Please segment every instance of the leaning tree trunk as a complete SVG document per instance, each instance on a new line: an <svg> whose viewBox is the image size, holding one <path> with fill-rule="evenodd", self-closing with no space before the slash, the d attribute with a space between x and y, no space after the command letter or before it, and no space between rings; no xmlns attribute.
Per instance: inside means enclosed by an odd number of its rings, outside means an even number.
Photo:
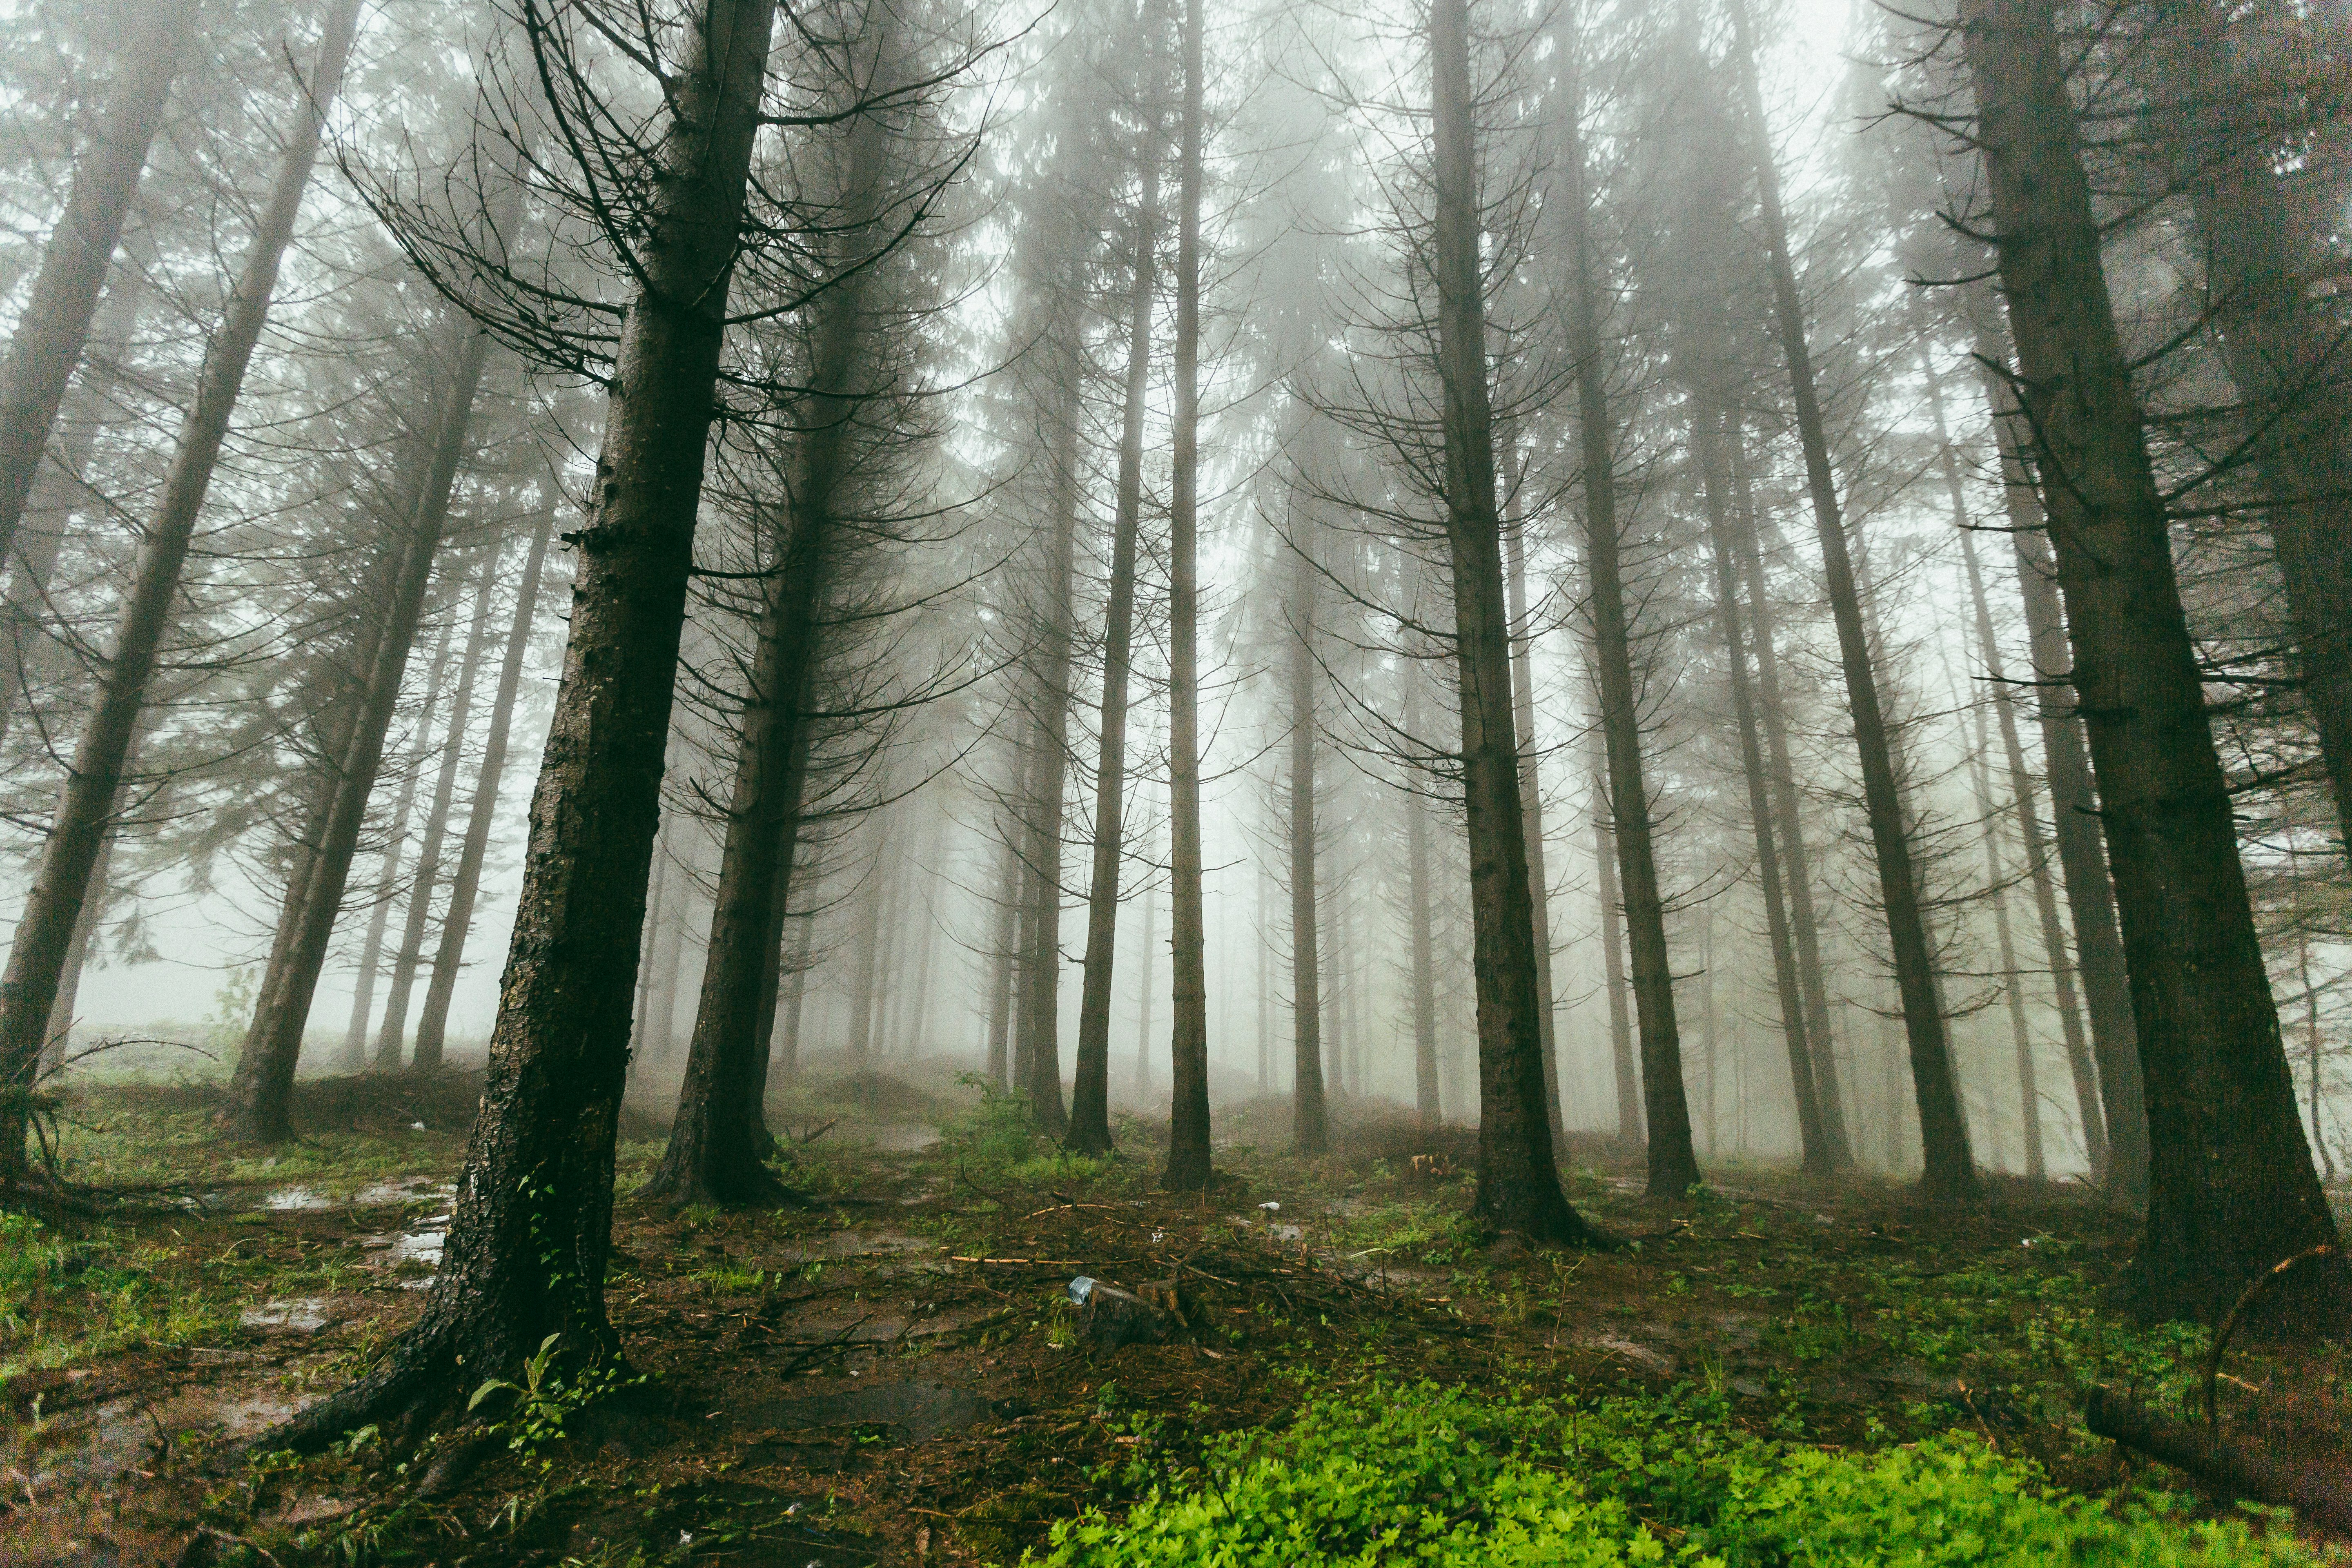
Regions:
<svg viewBox="0 0 2352 1568"><path fill-rule="evenodd" d="M1979 1188L1953 1071L1948 1022L1937 1002L1932 954L1885 719L1810 359L1802 306L1797 289L1745 0L1731 0L1736 55L1756 151L1755 160L1769 247L1776 320L1790 377L1860 764L1865 805L1918 1100L1925 1154L1924 1191L1935 1198L1958 1199L1972 1196Z"/></svg>
<svg viewBox="0 0 2352 1568"><path fill-rule="evenodd" d="M555 514L555 493L551 478L544 486L540 511L524 563L459 856L415 1044L414 1063L417 1070L432 1070L443 1060L448 1016L468 934L495 816L515 709Z"/></svg>
<svg viewBox="0 0 2352 1568"><path fill-rule="evenodd" d="M2097 802L2078 708L2071 694L2072 660L2043 515L2026 463L2032 437L2014 402L2005 338L1998 324L1999 306L1989 285L1970 286L1966 302L1999 458L2037 698L2035 708L2053 804L2053 835L2063 876L2107 1141L2108 1164L2099 1176L2112 1201L2135 1212L2145 1205L2147 1165L2147 1123L2132 1000Z"/></svg>
<svg viewBox="0 0 2352 1568"><path fill-rule="evenodd" d="M1468 45L1467 0L1434 0L1431 16L1434 152L1433 280L1437 289L1438 367L1442 384L1444 510L1453 579L1462 732L1462 764L1469 854L1480 1076L1479 1169L1473 1212L1483 1224L1541 1241L1591 1243L1600 1236L1570 1204L1560 1186L1544 1097L1532 907L1518 794L1518 771L1490 406Z"/></svg>
<svg viewBox="0 0 2352 1568"><path fill-rule="evenodd" d="M774 0L705 0L668 88L673 117L660 145L653 218L638 251L642 277L622 330L592 513L582 534L569 643L533 805L521 892L481 1100L441 1268L421 1318L368 1377L297 1415L269 1446L316 1448L361 1423L443 1408L487 1377L515 1377L549 1336L567 1363L614 1358L619 1349L604 1308L617 1119L627 1068L629 1013L719 360L775 9Z"/></svg>
<svg viewBox="0 0 2352 1568"><path fill-rule="evenodd" d="M668 1143L644 1193L675 1205L772 1204L795 1197L764 1162L772 1145L762 1113L766 1056L760 1021L763 998L772 1017L774 994L768 988L781 936L777 916L799 809L796 759L821 648L823 614L845 542L840 522L847 477L857 453L855 421L869 397L871 247L893 131L879 113L868 112L851 123L828 289L811 306L813 356L792 473L789 534L768 584L757 636L696 1019ZM872 46L878 64L873 92L895 79L895 56L886 31Z"/></svg>
<svg viewBox="0 0 2352 1568"><path fill-rule="evenodd" d="M1179 220L1171 517L1170 697L1170 805L1172 961L1171 1118L1169 1156L1161 1181L1171 1191L1205 1188L1212 1174L1198 721L1198 595L1196 562L1199 405L1197 373L1203 126L1203 0L1187 0L1183 23L1184 86L1180 166Z"/></svg>
<svg viewBox="0 0 2352 1568"><path fill-rule="evenodd" d="M1557 1032L1557 991L1555 987L1539 763L1535 736L1535 710L1531 655L1534 637L1525 579L1523 526L1506 519L1507 611L1512 622L1515 733L1521 755L1519 782L1523 822L1527 832L1528 872L1538 966L1538 1009L1548 1115L1556 1143L1564 1143L1565 1127L1561 1097Z"/></svg>
<svg viewBox="0 0 2352 1568"><path fill-rule="evenodd" d="M334 763L332 800L308 857L308 874L289 889L281 918L281 937L259 988L255 1014L230 1083L227 1119L232 1135L256 1142L280 1142L295 1136L290 1118L292 1084L313 995L328 953L411 649L414 645L446 520L489 339L485 331L467 326L452 306L451 326L462 334L436 417L434 447L415 509L408 519L385 620L377 636L350 738Z"/></svg>
<svg viewBox="0 0 2352 1568"><path fill-rule="evenodd" d="M95 866L113 816L115 798L201 509L258 337L319 146L324 110L339 86L356 26L359 0L337 0L326 19L318 60L297 113L249 255L211 340L163 485L133 560L131 584L118 614L112 648L102 671L0 981L0 1089L28 1089ZM23 1178L26 1105L11 1093L0 1096L0 1185Z"/></svg>
<svg viewBox="0 0 2352 1568"><path fill-rule="evenodd" d="M488 638L491 606L497 581L498 550L485 552L452 702L409 895L403 931L377 1042L376 1063L381 1069L398 1067L405 1043L408 1014L417 971L421 964L435 888L440 873L458 769L471 720L474 694ZM437 1054L430 1064L419 1057L415 1064L420 1070L439 1065Z"/></svg>
<svg viewBox="0 0 2352 1568"><path fill-rule="evenodd" d="M2135 1003L2149 1123L2150 1176L2146 1230L2122 1289L2144 1315L2215 1321L2274 1263L2338 1238L2304 1133L2236 842L2226 778L2215 746L2174 568L2169 528L2100 263L2100 235L2081 157L2052 0L1967 0L1960 12L2028 426L2032 429L2074 657L2074 682L2087 725ZM2341 1268L2294 1276L2264 1300L2265 1314L2340 1324L2346 1306Z"/></svg>
<svg viewBox="0 0 2352 1568"><path fill-rule="evenodd" d="M1774 615L1761 553L1759 518L1748 479L1742 419L1735 408L1727 412L1737 547L1747 592L1757 666L1757 699L1766 748L1779 847L1786 860L1790 919L1824 1140L1833 1166L1851 1169L1854 1160L1843 1110L1803 824L1789 739L1788 710L1780 678Z"/></svg>
<svg viewBox="0 0 2352 1568"><path fill-rule="evenodd" d="M1562 220L1568 231L1570 348L1575 357L1594 658L1610 784L1610 796L1633 963L1633 995L1640 1036L1649 1196L1677 1198L1700 1180L1691 1133L1669 950L1643 762L1638 693L1622 572L1612 447L1587 190L1579 96L1571 85L1562 117L1562 161L1568 184Z"/></svg>
<svg viewBox="0 0 2352 1568"><path fill-rule="evenodd" d="M1318 665L1313 645L1317 567L1313 552L1315 520L1294 503L1289 594L1288 698L1289 756L1287 843L1291 911L1294 1146L1300 1154L1319 1155L1328 1152L1328 1122L1322 1058L1322 1012L1318 914L1317 725L1316 700Z"/></svg>
<svg viewBox="0 0 2352 1568"><path fill-rule="evenodd" d="M170 87L196 27L200 0L163 0L142 8L89 148L76 165L63 212L46 246L0 379L0 564L13 561L19 527L68 384L82 353L104 281L168 100ZM331 95L332 82L323 72L313 84L321 103Z"/></svg>
<svg viewBox="0 0 2352 1568"><path fill-rule="evenodd" d="M1109 1046L1120 876L1125 857L1123 804L1127 782L1126 742L1145 415L1148 402L1158 197L1157 114L1147 116L1129 310L1129 338L1105 630L1088 914L1068 1143L1076 1152L1103 1155L1113 1148L1108 1116Z"/></svg>
<svg viewBox="0 0 2352 1568"><path fill-rule="evenodd" d="M1722 474L1721 413L1710 401L1695 399L1692 415L1693 446L1700 459L1702 489L1714 566L1717 625L1726 647L1732 697L1778 998L1800 1128L1804 1169L1819 1175L1836 1170L1824 1132L1804 1018L1804 1005L1786 908L1784 887L1749 675ZM1710 1064L1708 1089L1710 1141L1713 1136L1714 1072Z"/></svg>
<svg viewBox="0 0 2352 1568"><path fill-rule="evenodd" d="M416 783L430 750L430 737L446 674L453 628L445 626L436 647L416 721L415 758L404 775L386 834L383 860L357 970L352 1010L341 1051L341 1062L349 1071L359 1071L367 1065L366 1038L390 910L399 879L415 801ZM298 855L298 861L307 878L307 860Z"/></svg>

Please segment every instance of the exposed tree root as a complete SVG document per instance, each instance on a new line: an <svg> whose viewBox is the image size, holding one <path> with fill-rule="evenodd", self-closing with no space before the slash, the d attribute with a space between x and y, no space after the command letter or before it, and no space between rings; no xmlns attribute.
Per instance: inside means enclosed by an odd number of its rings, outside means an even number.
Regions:
<svg viewBox="0 0 2352 1568"><path fill-rule="evenodd" d="M2224 1438L2150 1411L2105 1387L2095 1388L2085 1403L2085 1419L2090 1430L2189 1474L2205 1486L2231 1496L2292 1507L2308 1521L2352 1534L2352 1472L2337 1458L2280 1451L2238 1439Z"/></svg>
<svg viewBox="0 0 2352 1568"><path fill-rule="evenodd" d="M676 1211L699 1205L732 1208L784 1208L807 1209L815 1206L814 1199L787 1184L772 1168L754 1161L728 1162L722 1170L658 1170L636 1195Z"/></svg>

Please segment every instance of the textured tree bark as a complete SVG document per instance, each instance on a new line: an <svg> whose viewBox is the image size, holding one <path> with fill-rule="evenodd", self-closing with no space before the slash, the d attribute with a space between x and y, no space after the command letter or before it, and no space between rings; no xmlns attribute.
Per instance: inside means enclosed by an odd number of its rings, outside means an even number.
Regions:
<svg viewBox="0 0 2352 1568"><path fill-rule="evenodd" d="M386 834L385 846L356 975L352 1012L340 1055L345 1070L357 1072L367 1066L367 1033L391 907L396 892L415 804L417 780L430 748L429 740L439 707L455 628L446 625L438 638L416 721L415 759L404 774ZM396 1049L391 1066L399 1065Z"/></svg>
<svg viewBox="0 0 2352 1568"><path fill-rule="evenodd" d="M1483 1224L1539 1241L1593 1244L1603 1239L1569 1203L1560 1186L1544 1097L1532 906L1519 803L1517 757L1488 383L1468 46L1468 0L1435 0L1431 11L1435 214L1432 273L1437 292L1438 367L1442 384L1444 501L1454 605L1480 1069L1479 1170L1473 1212Z"/></svg>
<svg viewBox="0 0 2352 1568"><path fill-rule="evenodd" d="M498 575L497 549L488 550L478 566L480 574L436 777L411 887L404 922L377 1042L376 1061L381 1068L397 1068L405 1044L408 1010L423 954L434 891L439 879L457 773L471 721L474 693L488 640L492 600ZM437 1047L430 1062L420 1049L413 1065L421 1071L439 1066Z"/></svg>
<svg viewBox="0 0 2352 1568"><path fill-rule="evenodd" d="M1692 1137L1642 744L1638 693L1622 572L1612 439L1590 224L1579 97L1572 65L1563 71L1570 85L1561 118L1561 161L1567 184L1562 219L1569 242L1569 304L1570 351L1575 360L1594 658L1620 872L1632 957L1633 996L1640 1037L1649 1196L1677 1198L1700 1180Z"/></svg>
<svg viewBox="0 0 2352 1568"><path fill-rule="evenodd" d="M556 492L551 479L542 487L541 504L524 562L485 740L440 940L415 1038L415 1062L419 1070L429 1070L442 1061L451 1002L461 966L495 817L524 662L539 602L541 583L553 525Z"/></svg>
<svg viewBox="0 0 2352 1568"><path fill-rule="evenodd" d="M1413 1024L1416 1111L1433 1123L1443 1117L1443 1105L1437 1038L1433 904L1427 805L1420 788L1409 784L1403 797L1407 834L1407 862L1412 998ZM1422 721L1421 671L1416 662L1403 670L1406 688L1405 734L1417 737Z"/></svg>
<svg viewBox="0 0 2352 1568"><path fill-rule="evenodd" d="M1184 84L1179 167L1179 208L1171 521L1170 800L1172 966L1171 1114L1170 1152L1161 1181L1171 1191L1204 1188L1212 1175L1198 722L1196 533L1199 403L1197 376L1203 125L1203 0L1186 0L1182 40Z"/></svg>
<svg viewBox="0 0 2352 1568"><path fill-rule="evenodd" d="M2105 1123L2057 904L2049 851L2016 721L2014 700L1990 616L1956 450L1950 437L1940 381L1931 358L1922 358L1947 498L1958 532L1970 595L1972 621L2001 736L2015 819L2041 926L2093 1181L2104 1184L2108 1164ZM2010 992L2012 1006L2021 1008L2021 986L2013 965L2004 962L2011 975ZM1988 825L1988 854L1999 854ZM2031 1072L2030 1060L2021 1056L2021 1072ZM2038 1134L2029 1146L2040 1160ZM1918 322L1916 296L1911 306L1915 327ZM2008 917L2002 905L1999 921L2005 925Z"/></svg>
<svg viewBox="0 0 2352 1568"><path fill-rule="evenodd" d="M1565 1124L1562 1113L1557 1031L1557 993L1554 984L1552 942L1549 914L1549 877L1546 866L1540 773L1535 738L1531 647L1533 637L1525 580L1523 531L1515 521L1506 519L1505 532L1507 611L1513 629L1513 656L1515 735L1519 751L1521 809L1528 839L1527 852L1537 955L1539 1016L1548 1116L1557 1147L1565 1145Z"/></svg>
<svg viewBox="0 0 2352 1568"><path fill-rule="evenodd" d="M2342 321L2313 276L2336 264L2315 253L2297 258L2294 223L2279 189L2276 162L2292 140L2231 122L2252 89L2236 77L2231 12L2209 0L2159 0L2153 9L2158 34L2155 56L2167 73L2156 90L2178 95L2154 113L2174 165L2174 180L2189 195L2209 295L2214 302L2217 347L2254 421L2269 421L2252 448L2270 500L2264 510L2296 639L2302 687L2347 852L2352 854L2352 380L2346 372Z"/></svg>
<svg viewBox="0 0 2352 1568"><path fill-rule="evenodd" d="M2143 1315L2218 1321L2247 1284L2282 1259L2338 1239L2303 1131L2236 843L2225 777L2214 743L2173 565L2168 526L2101 268L2099 235L2078 144L2051 0L1966 0L1961 27L1989 178L2000 268L2018 352L2020 393L2034 443L2105 823L2133 993L2149 1121L2150 1176L2146 1230L2119 1291ZM2333 1327L2345 1320L2347 1294L2340 1261L2333 1268L2300 1270L2263 1300L2264 1315Z"/></svg>
<svg viewBox="0 0 2352 1568"><path fill-rule="evenodd" d="M323 111L338 89L356 24L359 0L337 0L326 19L319 57L296 114L247 258L211 340L164 482L134 559L131 587L118 614L111 648L73 758L0 983L0 1086L25 1088L36 1071L72 938L113 813L122 772L173 604L194 531L258 337L317 152ZM0 1185L23 1178L26 1111L14 1099L0 1098ZM43 439L56 405L52 398L39 426Z"/></svg>
<svg viewBox="0 0 2352 1568"><path fill-rule="evenodd" d="M765 592L740 731L703 977L677 1110L663 1158L643 1191L679 1208L695 1204L771 1204L796 1198L764 1162L772 1145L763 1117L766 1051L760 1020L773 1014L772 983L804 762L806 711L822 653L824 611L845 548L840 518L856 447L856 419L870 400L872 261L894 126L881 112L867 112L851 122L841 185L827 206L834 216L828 286L810 307L812 346L807 405L797 412L788 535ZM887 27L867 43L877 62L867 92L883 92L904 77Z"/></svg>
<svg viewBox="0 0 2352 1568"><path fill-rule="evenodd" d="M2146 1204L2147 1128L2133 1006L2098 806L2078 708L2072 693L2072 662L2044 519L2025 459L2031 442L2006 377L2010 358L1992 289L1981 284L1970 288L1967 303L2000 461L2036 691L2035 711L2053 801L2053 830L2072 922L2107 1141L2108 1161L2100 1178L2111 1202L2136 1211Z"/></svg>
<svg viewBox="0 0 2352 1568"><path fill-rule="evenodd" d="M626 1072L628 1009L653 843L713 394L774 13L774 0L706 0L695 9L669 82L672 118L662 138L652 220L637 256L644 273L623 330L590 520L582 532L569 643L533 805L522 889L486 1079L441 1267L421 1318L367 1377L300 1413L268 1443L314 1449L362 1422L446 1408L462 1388L491 1376L514 1377L550 1334L565 1362L609 1361L619 1350L604 1308L617 1116Z"/></svg>
<svg viewBox="0 0 2352 1568"><path fill-rule="evenodd" d="M451 310L450 327L462 333L436 417L432 455L415 508L409 519L386 618L376 641L351 733L337 763L332 799L310 854L303 887L290 889L281 916L282 934L259 988L256 1012L230 1082L226 1121L233 1135L249 1142L277 1143L295 1136L290 1118L291 1089L313 995L325 962L411 649L414 645L444 530L488 344L488 335L467 325Z"/></svg>
<svg viewBox="0 0 2352 1568"><path fill-rule="evenodd" d="M1318 1155L1328 1152L1328 1124L1323 1067L1322 1014L1318 881L1317 751L1317 661L1313 646L1316 596L1315 521L1294 503L1291 568L1286 613L1291 633L1288 648L1289 760L1287 833L1292 975L1294 1146L1301 1154Z"/></svg>
<svg viewBox="0 0 2352 1568"><path fill-rule="evenodd" d="M19 528L68 386L82 353L103 285L168 100L170 87L196 27L200 0L163 0L137 9L140 20L125 47L91 143L77 162L64 211L47 240L0 379L0 563L15 560Z"/></svg>
<svg viewBox="0 0 2352 1568"><path fill-rule="evenodd" d="M1782 1026L1798 1115L1805 1170L1825 1174L1836 1169L1826 1138L1812 1071L1812 1055L1805 1026L1803 997L1785 903L1785 893L1738 607L1738 571L1734 562L1724 489L1719 409L1707 401L1696 402L1692 416L1693 445L1700 458L1703 496L1714 565L1718 629L1726 646L1732 699ZM1712 1137L1714 1074L1710 1064L1708 1122Z"/></svg>
<svg viewBox="0 0 2352 1568"><path fill-rule="evenodd" d="M1126 735L1145 417L1148 400L1158 216L1157 105L1144 132L1140 191L1133 240L1135 254L1129 300L1129 337L1104 639L1104 662L1087 922L1068 1144L1076 1152L1102 1155L1113 1147L1108 1119L1109 1046L1120 879L1124 859L1124 799L1127 783Z"/></svg>
<svg viewBox="0 0 2352 1568"><path fill-rule="evenodd" d="M1750 628L1757 662L1757 695L1767 754L1780 849L1786 861L1790 917L1812 1059L1812 1075L1821 1108L1823 1137L1833 1166L1850 1169L1854 1160L1843 1108L1803 826L1788 734L1788 713L1779 673L1774 614L1761 555L1759 518L1749 484L1742 418L1733 410L1726 426L1733 488L1735 542L1748 597Z"/></svg>
<svg viewBox="0 0 2352 1568"><path fill-rule="evenodd" d="M1865 805L1919 1102L1925 1155L1924 1190L1934 1198L1956 1200L1972 1196L1979 1188L1952 1069L1948 1025L1937 1002L1932 957L1880 698L1811 369L1802 307L1797 289L1744 0L1735 0L1730 8L1738 35L1734 48L1756 145L1756 164L1769 254L1777 325L1790 376L1850 712L1853 718Z"/></svg>

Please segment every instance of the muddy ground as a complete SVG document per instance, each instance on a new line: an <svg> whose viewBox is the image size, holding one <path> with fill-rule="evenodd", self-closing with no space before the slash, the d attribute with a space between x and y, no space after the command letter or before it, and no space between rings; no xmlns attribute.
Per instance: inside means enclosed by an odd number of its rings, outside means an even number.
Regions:
<svg viewBox="0 0 2352 1568"><path fill-rule="evenodd" d="M438 1086L310 1085L305 1144L270 1156L221 1146L202 1087L91 1093L65 1134L69 1169L143 1189L136 1203L103 1218L12 1221L0 1241L0 1561L12 1564L243 1563L902 1564L1008 1563L1088 1504L1108 1508L1182 1466L1207 1433L1281 1419L1314 1378L1522 1382L1550 1393L1696 1382L1729 1392L1741 1422L1827 1446L1889 1445L1963 1425L2074 1489L2108 1492L2128 1479L2126 1459L2080 1427L2080 1394L2103 1381L2177 1410L2201 1399L2207 1336L2190 1326L2132 1327L2100 1308L2100 1288L2128 1254L2130 1229L2083 1188L2006 1184L1979 1209L1931 1211L1885 1182L1811 1183L1784 1169L1715 1164L1708 1189L1657 1203L1603 1145L1577 1142L1573 1196L1631 1245L1612 1254L1549 1253L1477 1235L1467 1223L1469 1135L1358 1106L1329 1160L1282 1156L1287 1108L1265 1102L1221 1116L1220 1184L1204 1197L1154 1192L1154 1129L1129 1123L1118 1161L1066 1160L969 1093L872 1077L819 1086L772 1110L808 1209L671 1214L623 1199L608 1297L634 1381L597 1404L553 1388L528 1411L509 1396L493 1456L454 1488L431 1484L432 1455L394 1454L378 1435L308 1463L236 1456L237 1445L365 1366L417 1311L436 1258L470 1086L456 1074ZM2225 1427L2347 1446L2346 1360L2326 1346L2234 1346L2215 1382ZM1067 1286L1081 1274L1122 1288L1174 1280L1185 1325L1164 1343L1085 1344ZM624 1194L657 1152L656 1127L625 1128Z"/></svg>

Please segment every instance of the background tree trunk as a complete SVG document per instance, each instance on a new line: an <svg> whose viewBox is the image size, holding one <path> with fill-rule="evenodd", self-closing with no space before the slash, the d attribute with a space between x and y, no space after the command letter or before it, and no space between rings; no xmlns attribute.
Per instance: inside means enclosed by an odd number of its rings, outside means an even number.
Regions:
<svg viewBox="0 0 2352 1568"><path fill-rule="evenodd" d="M341 1049L341 1062L347 1070L357 1071L368 1066L367 1034L391 906L395 897L415 803L416 783L430 751L430 735L437 712L455 628L445 625L436 645L417 716L411 764L404 772L386 833L383 859L356 974L352 1012Z"/></svg>
<svg viewBox="0 0 2352 1568"><path fill-rule="evenodd" d="M1317 711L1318 664L1313 646L1316 598L1315 522L1306 510L1294 504L1290 584L1288 663L1289 743L1288 878L1291 901L1294 1142L1298 1152L1317 1156L1328 1151L1328 1111L1322 1059L1322 1013L1318 915Z"/></svg>
<svg viewBox="0 0 2352 1568"><path fill-rule="evenodd" d="M1537 956L1539 1017L1548 1115L1556 1143L1564 1146L1565 1129L1560 1089L1551 931L1549 917L1549 876L1546 867L1540 771L1536 742L1531 649L1533 637L1525 577L1523 530L1514 520L1505 520L1507 610L1513 628L1513 664L1516 737L1519 752L1521 809L1528 839L1527 854Z"/></svg>

